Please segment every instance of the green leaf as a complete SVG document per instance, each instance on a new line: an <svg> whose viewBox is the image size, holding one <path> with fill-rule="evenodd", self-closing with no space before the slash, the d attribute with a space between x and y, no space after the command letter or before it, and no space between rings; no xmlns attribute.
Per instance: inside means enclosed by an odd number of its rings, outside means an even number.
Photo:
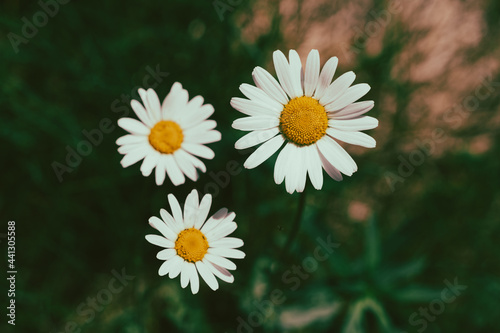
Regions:
<svg viewBox="0 0 500 333"><path fill-rule="evenodd" d="M393 267L382 270L379 272L378 277L380 285L387 287L399 280L405 279L409 279L414 277L421 273L425 267L426 259L424 258L420 258L401 265L397 267Z"/></svg>
<svg viewBox="0 0 500 333"><path fill-rule="evenodd" d="M364 315L367 311L371 311L374 315L377 320L381 332L391 332L393 329L390 320L385 311L382 305L375 299L371 297L366 297L357 301L352 305L348 311L347 318L342 329L342 333L363 333L364 331L363 327Z"/></svg>

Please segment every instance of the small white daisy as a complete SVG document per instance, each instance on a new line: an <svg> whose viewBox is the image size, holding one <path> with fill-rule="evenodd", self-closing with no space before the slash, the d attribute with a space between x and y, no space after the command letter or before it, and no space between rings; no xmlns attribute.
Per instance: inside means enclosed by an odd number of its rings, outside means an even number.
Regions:
<svg viewBox="0 0 500 333"><path fill-rule="evenodd" d="M217 290L219 286L215 277L229 283L234 282L234 276L227 270L236 270L236 265L226 258L242 259L246 254L237 248L243 246L243 240L232 237L225 237L237 229L237 225L233 220L236 214L223 207L207 220L208 215L211 205L212 198L210 194L206 194L199 203L198 191L194 190L187 196L183 212L175 196L171 194L167 195L172 212L172 216L163 208L160 212L162 219L152 216L149 220L150 225L159 231L164 236L154 235L146 235L146 240L155 245L166 248L157 253L157 258L165 261L160 267L158 272L161 277L167 274L172 279L180 275L181 287L185 288L190 282L192 294L196 294L199 289L199 274L212 290Z"/></svg>
<svg viewBox="0 0 500 333"><path fill-rule="evenodd" d="M256 67L252 74L256 87L248 84L242 84L239 89L249 99L231 98L232 107L249 116L235 120L232 126L236 129L251 132L237 141L235 145L236 149L244 149L264 143L246 159L244 166L249 169L255 168L270 157L286 143L277 158L274 173L275 182L280 185L284 179L287 192L303 192L308 174L315 189L321 189L323 184L323 168L332 179L342 180L341 173L350 176L357 170L357 165L348 153L337 143L335 139L351 144L372 148L376 146L375 139L359 131L376 128L379 120L363 115L374 107L374 101L354 102L363 96L370 90L370 86L364 83L351 86L356 76L351 70L332 81L338 62L337 57L329 58L320 74L320 62L318 50L313 50L309 53L304 72L298 53L294 50L289 51L289 62L280 50L273 52L273 60L279 82L268 72L260 67Z"/></svg>
<svg viewBox="0 0 500 333"><path fill-rule="evenodd" d="M203 97L197 96L189 101L188 92L176 81L161 105L156 93L152 88L146 91L142 88L138 90L143 104L135 100L131 100L131 106L140 121L130 118L122 118L118 120L118 125L130 133L119 138L116 142L119 146L118 152L125 155L120 162L124 168L144 159L140 168L143 175L148 177L156 167L156 185L162 185L167 173L173 185L179 185L185 182L185 175L194 181L198 179L197 168L206 173L206 168L203 162L193 155L208 159L212 159L215 155L213 151L204 144L220 141L221 133L213 129L218 125L215 120L207 120L214 112L213 106L209 104L203 105Z"/></svg>

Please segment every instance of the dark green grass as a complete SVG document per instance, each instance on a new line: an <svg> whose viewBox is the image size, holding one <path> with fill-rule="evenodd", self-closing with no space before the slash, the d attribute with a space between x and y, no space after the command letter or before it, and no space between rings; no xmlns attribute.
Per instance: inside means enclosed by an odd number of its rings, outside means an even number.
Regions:
<svg viewBox="0 0 500 333"><path fill-rule="evenodd" d="M199 181L174 188L169 182L157 188L152 177L141 177L138 164L123 170L115 141L126 132L117 127L102 135L102 141L58 180L52 163L66 164L67 148L76 149L85 138L81 131L98 129L102 119L109 118L114 124L129 108L120 98L142 84L149 67L169 73L155 88L162 99L175 81L180 81L192 96L201 94L216 110L214 117L224 140L211 145L217 158L206 162L208 170L216 174L227 169L230 160L241 167L249 152L239 153L232 146L241 135L229 125L240 115L228 105L231 97L241 95L237 88L243 82L251 83L252 68L267 65L275 49L285 49L279 26L280 18L275 16L270 30L250 46L242 41L240 15L251 10L251 3L244 1L221 19L210 1L70 2L15 53L8 38L9 31L21 35L22 17L30 18L41 8L35 2L3 1L0 11L0 80L0 136L2 152L0 211L0 232L5 232L8 220L16 220L17 312L15 328L6 325L7 318L2 310L1 332L237 332L239 316L247 322L259 306L269 300L274 289L282 292L283 303L275 306L255 332L285 332L280 321L292 310L304 313L318 307L335 307L326 318L306 325L296 332L401 332L416 332L422 325L410 325L409 316L439 297L446 283L456 278L468 288L426 327L426 332L493 332L498 330L500 287L499 279L500 143L498 128L489 123L500 103L497 93L482 104L473 117L484 120L485 126L472 125L461 131L446 131L449 138L467 139L485 133L492 140L489 151L473 156L463 147L429 158L392 192L384 179L387 172L397 172L399 154L405 154L399 140L417 137L408 120L409 99L418 86L392 78L390 73L395 57L409 39L405 30L389 31L382 52L374 58L362 52L355 67L360 82L368 82L373 88L366 98L377 101L371 115L385 120L379 126L392 129L389 142L355 157L360 171L340 183L325 179L323 191L309 190L300 232L282 262L277 259L292 225L299 195L289 195L272 181L274 158L254 170L240 170L214 197L212 213L222 206L236 212L239 226L234 235L245 240L246 259L236 261L235 284L225 284L215 293L202 283L198 296L180 288L179 281L157 276L156 248L145 241L144 235L152 231L146 220L167 206L166 194L173 193L182 201L194 187L203 193L214 180L210 173L202 175ZM315 252L319 238L330 236L340 246L306 278L301 278L298 288L283 275ZM471 57L494 51L493 43L498 40L499 5L492 0L485 7L484 21L489 32ZM122 268L135 278L105 306L93 311L90 303ZM347 206L355 200L370 204L373 216L361 223L350 220ZM397 113L387 116L378 101L387 95L396 95ZM5 310L7 285L3 283L1 308ZM6 264L6 241L1 241L2 257Z"/></svg>

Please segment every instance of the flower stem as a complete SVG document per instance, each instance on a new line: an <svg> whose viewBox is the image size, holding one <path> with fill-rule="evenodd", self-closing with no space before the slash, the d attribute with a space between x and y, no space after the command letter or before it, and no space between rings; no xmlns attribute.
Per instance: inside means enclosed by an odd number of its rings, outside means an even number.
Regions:
<svg viewBox="0 0 500 333"><path fill-rule="evenodd" d="M298 206L296 215L290 232L283 248L281 252L281 260L288 253L294 240L295 239L300 228L300 223L302 219L303 211L304 213L306 194L306 187L302 193L300 193Z"/></svg>

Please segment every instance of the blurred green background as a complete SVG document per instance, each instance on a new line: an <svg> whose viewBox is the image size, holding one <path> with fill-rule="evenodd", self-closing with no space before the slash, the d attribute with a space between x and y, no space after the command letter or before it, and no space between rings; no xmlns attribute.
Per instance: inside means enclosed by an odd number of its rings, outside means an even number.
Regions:
<svg viewBox="0 0 500 333"><path fill-rule="evenodd" d="M90 1L61 3L47 0L40 3L5 0L0 4L0 80L0 138L3 150L0 195L2 259L7 267L6 221L16 220L17 312L15 328L6 324L6 278L2 278L2 332L420 332L499 332L500 298L500 158L500 46L500 6L497 0L476 1L254 1L250 0L182 1ZM242 165L251 150L239 153L232 146L242 134L229 126L240 115L228 105L241 83L251 83L251 69L261 65L273 74L272 51L297 49L304 62L311 47L320 50L322 64L331 56L339 56L339 73L354 69L358 82L367 82L373 87L366 97L376 102L370 114L381 120L378 128L368 132L378 140L375 150L346 146L358 164L359 172L339 183L326 178L322 192L309 188L300 231L284 256L280 254L292 227L300 195L290 195L273 181L274 157L255 170L241 170L226 182L228 163ZM176 188L167 182L158 188L153 177L143 178L138 164L123 170L114 140L126 133L115 122L130 110L128 102L138 87L154 87L162 99L176 80L182 83L192 96L201 95L214 106L222 141L211 145L217 158L206 162L209 173ZM146 221L167 205L166 194L173 193L182 201L193 188L215 194L211 213L224 206L236 213L239 227L233 235L245 240L246 259L236 261L235 282L213 292L203 282L197 295L181 289L179 281L156 275L161 262L154 257L158 249L145 241L144 235L153 232ZM90 151L57 178L53 162L68 166L67 153L87 140L82 131L99 131ZM110 280L123 269L131 277L117 293L108 293ZM317 247L328 241L335 243L325 261L314 260ZM103 132L98 128L109 118L113 125ZM156 81L150 72L160 71Z"/></svg>

